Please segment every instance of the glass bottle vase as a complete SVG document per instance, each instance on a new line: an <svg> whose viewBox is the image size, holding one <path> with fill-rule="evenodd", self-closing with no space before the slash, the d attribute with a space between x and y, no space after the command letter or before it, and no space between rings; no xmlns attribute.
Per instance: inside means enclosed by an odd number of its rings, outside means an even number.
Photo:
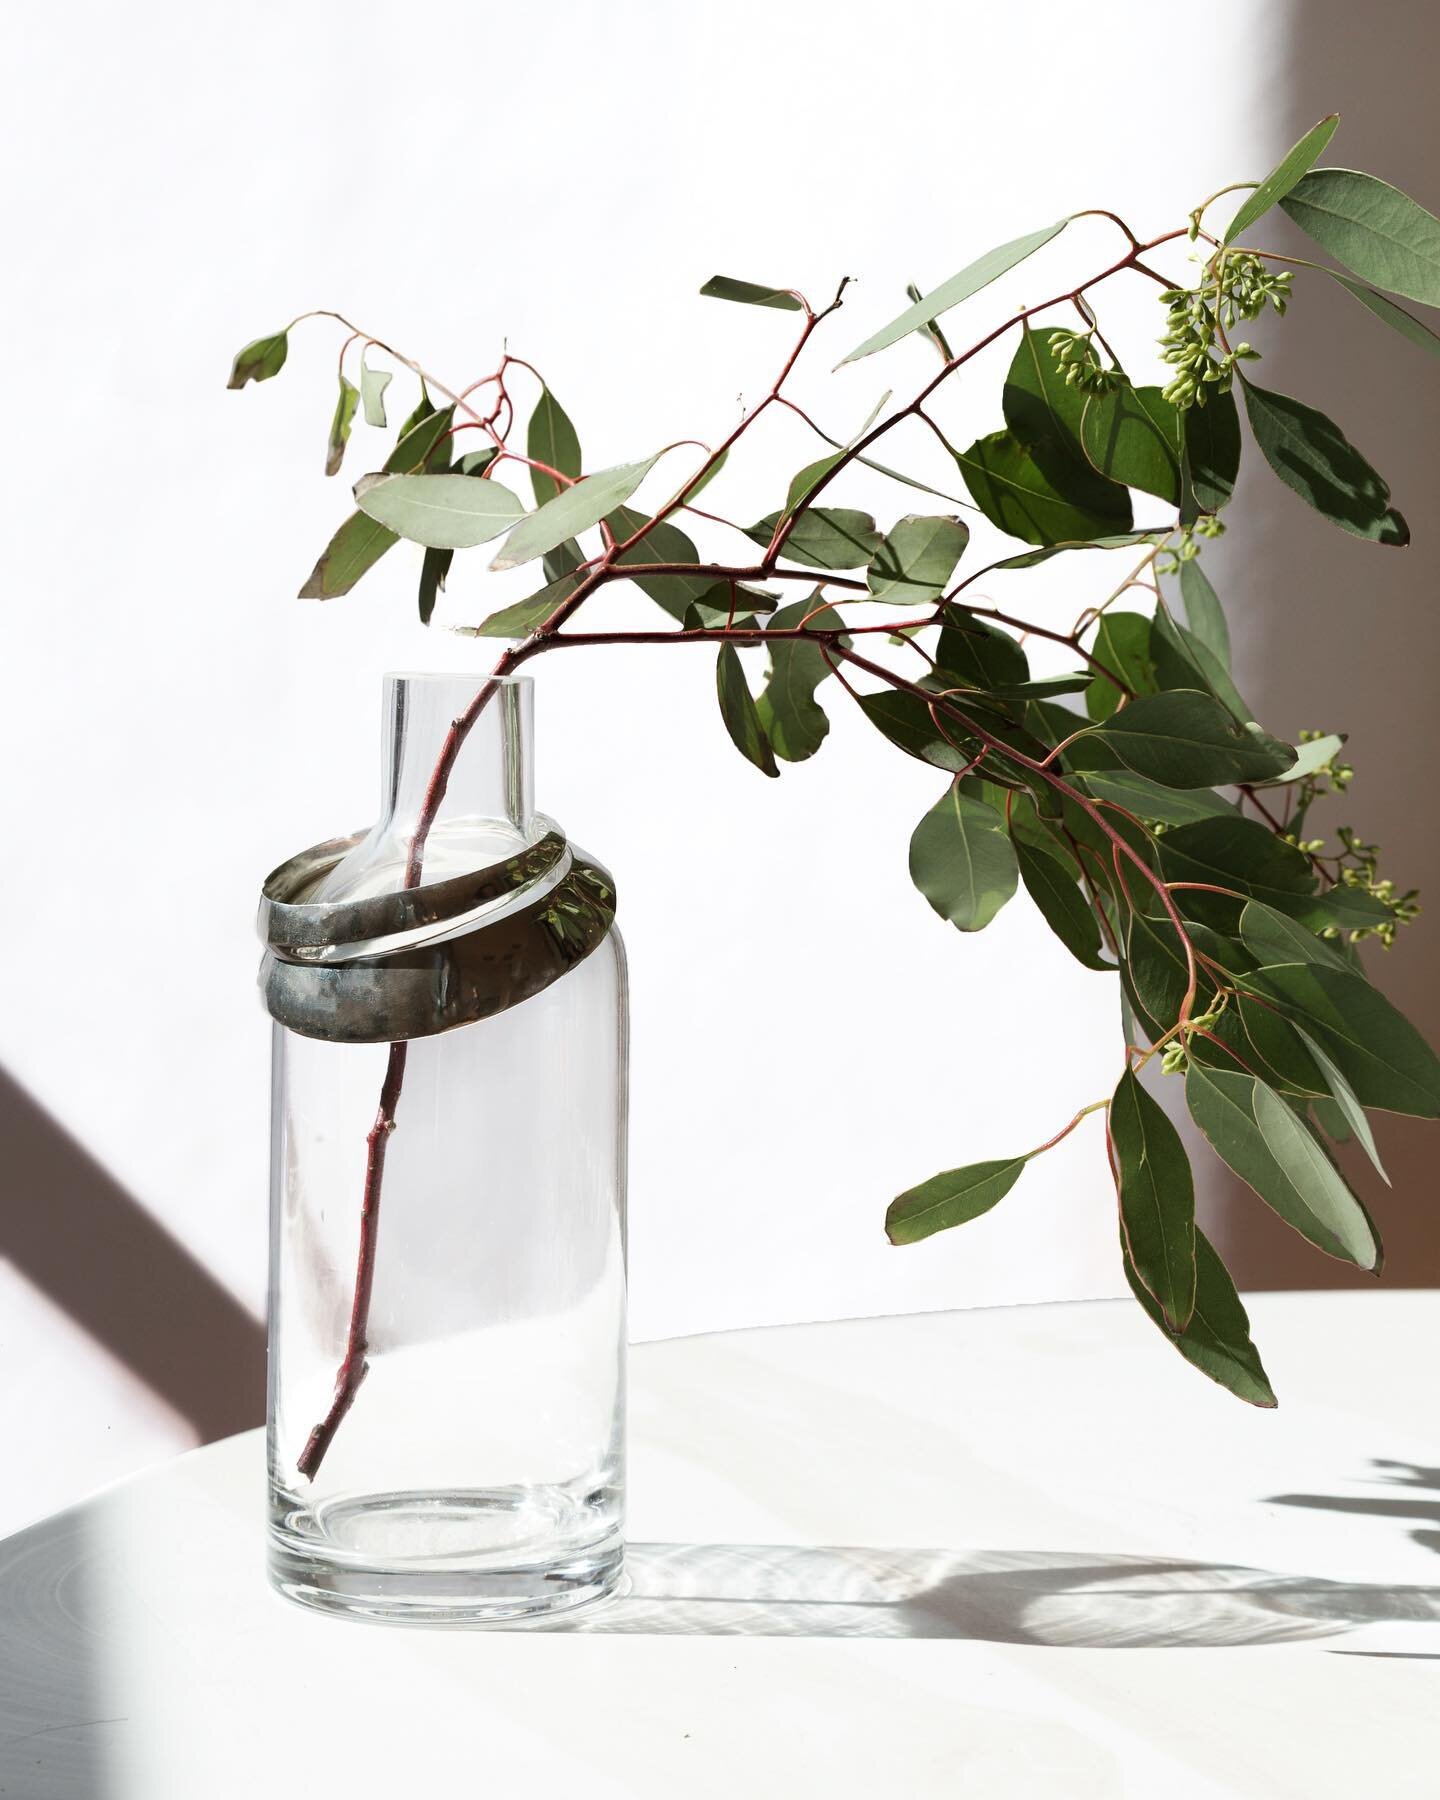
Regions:
<svg viewBox="0 0 1440 1800"><path fill-rule="evenodd" d="M493 1623L552 1614L610 1593L621 1578L624 1465L626 973L609 878L531 805L531 682L411 675L386 678L382 813L370 833L317 846L276 870L264 888L262 985L274 1022L269 1386L270 1576L284 1595L322 1609L392 1619Z"/></svg>

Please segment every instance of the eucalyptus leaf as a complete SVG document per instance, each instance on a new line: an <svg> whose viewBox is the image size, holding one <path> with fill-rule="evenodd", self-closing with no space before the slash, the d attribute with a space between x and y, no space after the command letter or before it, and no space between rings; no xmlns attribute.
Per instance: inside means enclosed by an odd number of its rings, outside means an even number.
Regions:
<svg viewBox="0 0 1440 1800"><path fill-rule="evenodd" d="M1282 772L1294 762L1294 750L1238 723L1213 697L1193 690L1175 690L1134 699L1101 724L1090 728L1132 771L1168 787L1190 789L1260 779Z"/></svg>
<svg viewBox="0 0 1440 1800"><path fill-rule="evenodd" d="M523 565L594 526L635 492L659 459L660 452L642 461L619 465L584 478L537 509L516 526L489 567L496 572Z"/></svg>
<svg viewBox="0 0 1440 1800"><path fill-rule="evenodd" d="M818 750L829 730L829 720L815 698L816 690L832 669L819 645L801 639L771 641L769 676L756 705L760 723L775 755L791 763L806 760ZM769 622L770 630L793 629L804 623L822 629L837 629L843 624L839 614L813 596L777 610Z"/></svg>
<svg viewBox="0 0 1440 1800"><path fill-rule="evenodd" d="M1011 634L955 604L946 607L936 650L936 671L942 685L987 689L1025 684L1031 676L1025 650Z"/></svg>
<svg viewBox="0 0 1440 1800"><path fill-rule="evenodd" d="M937 599L949 581L969 539L969 527L957 517L906 515L891 529L870 562L866 579L872 597L894 603L929 603Z"/></svg>
<svg viewBox="0 0 1440 1800"><path fill-rule="evenodd" d="M1323 153L1339 123L1339 113L1329 115L1314 126L1296 143L1272 172L1259 183L1238 209L1223 239L1226 244L1232 243L1276 204L1284 199Z"/></svg>
<svg viewBox="0 0 1440 1800"><path fill-rule="evenodd" d="M1360 1143L1372 1165L1388 1185L1392 1185L1380 1157L1368 1119L1353 1089L1343 1074L1317 1042L1297 1026L1297 1033L1323 1076L1342 1119L1349 1131Z"/></svg>
<svg viewBox="0 0 1440 1800"><path fill-rule="evenodd" d="M721 275L711 277L699 290L701 295L738 303L791 311L800 311L803 305L794 293Z"/></svg>
<svg viewBox="0 0 1440 1800"><path fill-rule="evenodd" d="M284 365L288 354L288 332L281 332L253 340L236 354L227 384L228 389L240 389L252 381L259 382L273 378Z"/></svg>
<svg viewBox="0 0 1440 1800"><path fill-rule="evenodd" d="M1135 531L1078 540L1058 542L1012 556L992 565L995 570L1010 570L1027 569L1039 565L1062 553L1080 550L1111 550L1155 542L1159 533Z"/></svg>
<svg viewBox="0 0 1440 1800"><path fill-rule="evenodd" d="M1189 633L1228 671L1230 667L1231 649L1228 627L1221 604L1197 557L1180 564L1179 583Z"/></svg>
<svg viewBox="0 0 1440 1800"><path fill-rule="evenodd" d="M1261 786L1283 785L1303 779L1328 763L1341 751L1346 740L1344 734L1329 734L1296 745L1296 761L1293 767L1282 774L1257 784Z"/></svg>
<svg viewBox="0 0 1440 1800"><path fill-rule="evenodd" d="M915 303L841 360L839 367L886 348L913 332L928 326L944 313L971 296L1028 257L1057 235L1068 221L1068 217L992 249Z"/></svg>
<svg viewBox="0 0 1440 1800"><path fill-rule="evenodd" d="M1242 382L1247 413L1258 447L1275 474L1317 512L1350 534L1387 545L1406 545L1409 541L1409 528L1402 515L1390 506L1390 488L1329 418L1293 398L1246 381Z"/></svg>
<svg viewBox="0 0 1440 1800"><path fill-rule="evenodd" d="M1440 305L1440 220L1392 185L1365 173L1339 168L1329 168L1308 172L1281 202L1284 211L1309 235L1361 279L1389 291L1429 305Z"/></svg>
<svg viewBox="0 0 1440 1800"><path fill-rule="evenodd" d="M541 507L567 489L544 469L532 465L543 464L576 481L582 473L581 447L573 423L547 386L543 386L528 422L526 452L531 461L530 478L537 506Z"/></svg>
<svg viewBox="0 0 1440 1800"><path fill-rule="evenodd" d="M618 568L660 563L699 565L700 558L695 545L685 532L667 520L652 521L646 514L621 505L606 516L605 522L617 544L626 542L647 524L649 528L643 539L614 558ZM716 584L712 575L701 573L698 568L695 574L637 575L630 577L643 592L673 618L682 624L691 608L716 598ZM729 588L723 594L728 616Z"/></svg>
<svg viewBox="0 0 1440 1800"><path fill-rule="evenodd" d="M1136 695L1156 692L1154 659L1151 650L1151 621L1147 616L1130 612L1106 610L1098 619L1092 653L1110 674L1094 672L1086 690L1086 711L1091 720L1102 721L1111 718L1127 697L1109 676L1114 673Z"/></svg>
<svg viewBox="0 0 1440 1800"><path fill-rule="evenodd" d="M1233 392L1212 392L1204 406L1193 406L1185 411L1182 477L1182 519L1191 524L1199 513L1216 514L1226 505L1234 493L1241 457L1241 438L1238 414Z"/></svg>
<svg viewBox="0 0 1440 1800"><path fill-rule="evenodd" d="M1211 652L1208 647L1175 620L1165 600L1157 601L1151 624L1151 649L1158 688L1165 691L1184 689L1207 692L1220 702L1238 724L1258 733L1259 727L1253 724L1253 710L1239 693L1225 663Z"/></svg>
<svg viewBox="0 0 1440 1800"><path fill-rule="evenodd" d="M1014 894L1018 881L1017 855L996 809L969 797L953 785L919 823L911 839L909 861L911 879L937 913L964 932L983 929Z"/></svg>
<svg viewBox="0 0 1440 1800"><path fill-rule="evenodd" d="M332 476L338 473L351 432L360 397L359 390L342 374L338 377L339 391L330 429L324 474Z"/></svg>
<svg viewBox="0 0 1440 1800"><path fill-rule="evenodd" d="M1217 1153L1281 1218L1322 1251L1367 1270L1376 1268L1381 1249L1367 1215L1302 1120L1271 1087L1246 1072L1204 1068L1192 1062L1186 1081L1187 1102L1195 1122Z"/></svg>
<svg viewBox="0 0 1440 1800"><path fill-rule="evenodd" d="M1113 971L1114 965L1101 954L1101 938L1096 916L1069 870L1052 854L1011 835L1023 885L1044 919L1068 951L1086 968L1099 971Z"/></svg>
<svg viewBox="0 0 1440 1800"><path fill-rule="evenodd" d="M860 697L861 710L883 735L908 754L946 771L959 772L971 760L978 743L968 752L960 748L942 733L925 701L914 695L887 689ZM946 728L951 737L963 741L962 733L948 722Z"/></svg>
<svg viewBox="0 0 1440 1800"><path fill-rule="evenodd" d="M455 551L449 548L425 548L418 591L418 608L420 623L428 626L433 615L439 592L443 591Z"/></svg>
<svg viewBox="0 0 1440 1800"><path fill-rule="evenodd" d="M787 560L820 569L841 570L865 566L879 548L881 537L870 514L849 509L814 507L799 515L779 554ZM773 513L746 530L746 535L763 548L768 547L783 514Z"/></svg>
<svg viewBox="0 0 1440 1800"><path fill-rule="evenodd" d="M1350 973L1352 967L1332 944L1284 912L1253 899L1245 905L1240 915L1239 930L1242 941L1260 966L1300 962L1318 962Z"/></svg>
<svg viewBox="0 0 1440 1800"><path fill-rule="evenodd" d="M1081 424L1081 444L1091 465L1111 480L1152 495L1174 505L1179 504L1184 432L1183 415L1167 400L1159 387L1133 388L1126 382L1108 392L1088 397Z"/></svg>
<svg viewBox="0 0 1440 1800"><path fill-rule="evenodd" d="M522 503L512 491L492 479L478 480L457 474L382 474L363 477L354 490L357 503L364 513L408 540L430 547L457 549L472 547L505 533L523 513Z"/></svg>
<svg viewBox="0 0 1440 1800"><path fill-rule="evenodd" d="M778 777L779 769L748 685L740 659L733 645L721 643L717 665L717 693L722 718L733 742L742 755L768 776Z"/></svg>
<svg viewBox="0 0 1440 1800"><path fill-rule="evenodd" d="M819 485L825 476L843 460L844 450L836 450L814 461L797 472L791 481L783 511L785 516L792 514Z"/></svg>
<svg viewBox="0 0 1440 1800"><path fill-rule="evenodd" d="M1063 371L1050 351L1056 332L1038 333L1025 326L1006 377L1002 397L1005 424L1057 494L1088 516L1107 520L1112 531L1128 531L1132 522L1130 498L1123 485L1112 479L1092 460L1082 442L1082 421L1093 403L1083 390L1065 381Z"/></svg>
<svg viewBox="0 0 1440 1800"><path fill-rule="evenodd" d="M559 604L574 590L576 583L574 575L564 575L553 581L537 593L492 614L478 626L458 628L466 635L504 638L517 641L525 639L549 618Z"/></svg>
<svg viewBox="0 0 1440 1800"><path fill-rule="evenodd" d="M361 377L361 391L363 414L366 424L374 428L385 428L387 421L384 394L393 377L392 372L374 369L364 362L362 356Z"/></svg>
<svg viewBox="0 0 1440 1800"><path fill-rule="evenodd" d="M989 1211L1015 1186L1028 1158L1018 1157L977 1163L939 1174L896 1197L886 1213L886 1232L892 1245L909 1244L969 1221Z"/></svg>
<svg viewBox="0 0 1440 1800"><path fill-rule="evenodd" d="M1326 273L1371 312L1399 334L1432 356L1440 357L1440 336L1412 314L1376 290L1337 271L1326 269Z"/></svg>
<svg viewBox="0 0 1440 1800"><path fill-rule="evenodd" d="M1208 788L1185 790L1166 787L1126 770L1100 771L1085 772L1085 785L1096 799L1112 802L1144 820L1170 825L1182 825L1217 816L1236 816L1236 807Z"/></svg>
<svg viewBox="0 0 1440 1800"><path fill-rule="evenodd" d="M1266 966L1246 979L1248 985L1272 1000L1320 1046L1346 1077L1362 1107L1428 1118L1440 1117L1440 1062L1416 1029L1360 972L1334 968L1316 960Z"/></svg>
<svg viewBox="0 0 1440 1800"><path fill-rule="evenodd" d="M1058 490L1011 432L1001 431L979 439L965 451L956 453L956 461L970 495L981 511L999 530L1030 544L1051 548L1103 539L1114 533L1118 516L1112 509L1102 513L1077 506ZM1016 566L1013 560L1002 566Z"/></svg>
<svg viewBox="0 0 1440 1800"><path fill-rule="evenodd" d="M1169 1331L1159 1307L1126 1257L1125 1273L1137 1300L1183 1357L1217 1384L1254 1406L1273 1408L1278 1404L1249 1333L1249 1319L1227 1270L1203 1233L1196 1227L1196 1296L1194 1310L1185 1332L1178 1337Z"/></svg>
<svg viewBox="0 0 1440 1800"><path fill-rule="evenodd" d="M1162 866L1167 880L1196 882L1237 892L1243 898L1232 900L1200 892L1186 893L1186 906L1198 918L1227 925L1238 920L1244 898L1257 898L1293 916L1306 914L1314 898L1315 876L1305 855L1257 821L1234 812L1167 829L1158 846Z"/></svg>
<svg viewBox="0 0 1440 1800"><path fill-rule="evenodd" d="M1186 1329L1195 1308L1197 1278L1194 1194L1190 1163L1175 1127L1127 1066L1114 1092L1109 1109L1109 1134L1115 1162L1122 1230L1129 1263L1158 1304L1167 1327L1177 1335Z"/></svg>

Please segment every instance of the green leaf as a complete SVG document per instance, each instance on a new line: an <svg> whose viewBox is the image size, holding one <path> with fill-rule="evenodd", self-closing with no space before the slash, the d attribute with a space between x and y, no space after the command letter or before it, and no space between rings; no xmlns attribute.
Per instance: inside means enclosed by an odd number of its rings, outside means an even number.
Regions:
<svg viewBox="0 0 1440 1800"><path fill-rule="evenodd" d="M361 379L361 391L364 420L368 426L383 429L387 424L384 394L393 377L392 372L374 369L366 364L362 354Z"/></svg>
<svg viewBox="0 0 1440 1800"><path fill-rule="evenodd" d="M1376 290L1337 271L1326 269L1326 273L1376 316L1398 333L1432 356L1440 356L1440 337L1419 319Z"/></svg>
<svg viewBox="0 0 1440 1800"><path fill-rule="evenodd" d="M1137 698L1091 730L1134 772L1169 787L1189 789L1261 779L1280 772L1294 763L1293 749L1237 722L1212 696L1184 689Z"/></svg>
<svg viewBox="0 0 1440 1800"><path fill-rule="evenodd" d="M360 512L349 516L336 532L299 592L299 598L327 600L347 593L387 550L399 540L396 534Z"/></svg>
<svg viewBox="0 0 1440 1800"><path fill-rule="evenodd" d="M836 450L814 461L802 469L792 478L783 511L785 516L791 515L820 483L826 474L840 462L844 454L843 450Z"/></svg>
<svg viewBox="0 0 1440 1800"><path fill-rule="evenodd" d="M975 751L967 753L946 739L935 722L929 706L916 695L886 689L873 694L862 695L859 704L866 717L893 743L908 754L946 771L957 772L965 767ZM963 742L962 732L947 722L946 730Z"/></svg>
<svg viewBox="0 0 1440 1800"><path fill-rule="evenodd" d="M996 687L1014 686L1028 682L1030 673L1025 651L1012 635L954 603L944 609L944 623L936 648L937 675L947 687L956 685L987 690Z"/></svg>
<svg viewBox="0 0 1440 1800"><path fill-rule="evenodd" d="M325 475L332 476L338 472L342 464L345 448L351 434L354 419L360 397L358 390L342 373L339 377L339 391L330 429L325 467Z"/></svg>
<svg viewBox="0 0 1440 1800"><path fill-rule="evenodd" d="M1165 601L1159 599L1151 623L1151 649L1156 675L1156 686L1162 690L1199 690L1210 694L1222 704L1239 725L1260 731L1253 723L1253 710L1237 690L1226 665L1190 632L1176 622Z"/></svg>
<svg viewBox="0 0 1440 1800"><path fill-rule="evenodd" d="M689 506L723 470L728 460L729 448L720 450L711 462L707 456L708 467L703 467L683 491L683 504Z"/></svg>
<svg viewBox="0 0 1440 1800"><path fill-rule="evenodd" d="M937 1175L896 1197L886 1212L886 1233L892 1245L913 1243L976 1218L993 1208L1014 1186L1028 1158L1020 1157L976 1163Z"/></svg>
<svg viewBox="0 0 1440 1800"><path fill-rule="evenodd" d="M467 549L504 533L524 511L516 494L492 479L478 480L457 474L385 474L364 476L355 489L356 502L364 513L408 540L434 548Z"/></svg>
<svg viewBox="0 0 1440 1800"><path fill-rule="evenodd" d="M1197 1285L1194 1192L1189 1161L1175 1127L1127 1066L1116 1088L1109 1109L1109 1135L1115 1161L1122 1231L1129 1263L1158 1304L1169 1331L1183 1333L1194 1312Z"/></svg>
<svg viewBox="0 0 1440 1800"><path fill-rule="evenodd" d="M818 686L832 671L819 646L795 639L774 641L769 645L770 661L768 680L757 702L760 724L776 756L791 762L805 761L816 752L829 731L829 719L814 698ZM827 605L816 611L820 599L815 595L778 610L770 621L770 629L792 629L804 622L821 629L837 629L843 624L839 614Z"/></svg>
<svg viewBox="0 0 1440 1800"><path fill-rule="evenodd" d="M1353 1090L1343 1074L1314 1039L1297 1027L1297 1033L1324 1078L1340 1116L1339 1120L1360 1143L1372 1165L1388 1185L1392 1185L1380 1157L1368 1119ZM1346 1134L1337 1132L1328 1124L1332 1136L1343 1139ZM1316 1102L1317 1115L1322 1110Z"/></svg>
<svg viewBox="0 0 1440 1800"><path fill-rule="evenodd" d="M1257 965L1318 962L1349 972L1352 967L1333 945L1287 914L1257 900L1250 900L1240 913L1239 928L1242 941L1255 957Z"/></svg>
<svg viewBox="0 0 1440 1800"><path fill-rule="evenodd" d="M1296 745L1297 757L1295 765L1281 775L1256 785L1267 786L1282 785L1303 779L1330 761L1343 747L1346 740L1344 734L1329 734Z"/></svg>
<svg viewBox="0 0 1440 1800"><path fill-rule="evenodd" d="M724 642L720 648L717 669L717 691L721 714L730 737L743 756L768 776L778 777L779 773L771 747L761 722L754 698L749 689L739 657L733 645Z"/></svg>
<svg viewBox="0 0 1440 1800"><path fill-rule="evenodd" d="M909 864L911 879L936 912L963 931L982 930L1014 894L1019 879L1016 854L999 813L986 803L969 798L954 785L921 820L911 838Z"/></svg>
<svg viewBox="0 0 1440 1800"><path fill-rule="evenodd" d="M1087 539L1059 542L1018 554L991 565L994 570L1024 569L1036 566L1060 554L1077 550L1111 550L1155 542L1160 534L1148 532L1127 532Z"/></svg>
<svg viewBox="0 0 1440 1800"><path fill-rule="evenodd" d="M559 604L574 590L576 583L573 573L558 577L537 593L492 614L478 626L459 628L464 635L504 638L517 641L526 638L549 618Z"/></svg>
<svg viewBox="0 0 1440 1800"><path fill-rule="evenodd" d="M1198 559L1193 558L1180 564L1179 583L1189 632L1226 671L1230 668L1231 650L1228 626L1219 600Z"/></svg>
<svg viewBox="0 0 1440 1800"><path fill-rule="evenodd" d="M1151 649L1151 621L1147 616L1130 612L1106 612L1100 616L1091 653L1137 695L1155 692L1155 667ZM1094 721L1108 720L1123 703L1125 696L1108 675L1096 672L1086 690L1086 714Z"/></svg>
<svg viewBox="0 0 1440 1800"><path fill-rule="evenodd" d="M324 600L345 595L400 537L361 512L355 512L340 526L299 592L299 597ZM439 448L453 416L453 408L437 414L424 399L405 427L383 470L388 473L404 473L424 463Z"/></svg>
<svg viewBox="0 0 1440 1800"><path fill-rule="evenodd" d="M1243 389L1247 412L1256 442L1274 472L1316 511L1341 528L1360 538L1394 546L1409 543L1409 529L1402 515L1390 506L1388 486L1328 417L1290 397L1244 381Z"/></svg>
<svg viewBox="0 0 1440 1800"><path fill-rule="evenodd" d="M650 527L643 539L615 559L617 567L660 563L699 564L698 550L688 535L667 520L651 521L646 514L621 505L608 514L605 521L617 543L624 543L646 524ZM683 623L691 606L714 599L716 586L713 577L698 573L694 575L637 575L629 578L673 619ZM724 602L728 613L728 586L724 591Z"/></svg>
<svg viewBox="0 0 1440 1800"><path fill-rule="evenodd" d="M1170 1332L1156 1303L1126 1257L1126 1277L1143 1308L1186 1360L1211 1379L1250 1404L1271 1409L1278 1404L1250 1335L1248 1317L1225 1266L1202 1232L1196 1228L1196 1294L1194 1311L1185 1332L1177 1338Z"/></svg>
<svg viewBox="0 0 1440 1800"><path fill-rule="evenodd" d="M542 463L573 479L580 477L582 466L581 449L573 423L548 388L543 386L528 424L526 453L533 463ZM531 467L530 478L537 506L543 506L564 490L563 485L540 468Z"/></svg>
<svg viewBox="0 0 1440 1800"><path fill-rule="evenodd" d="M1236 808L1209 789L1180 790L1168 788L1126 771L1087 771L1084 776L1085 784L1096 799L1111 801L1144 820L1171 825L1184 825L1209 817L1235 815Z"/></svg>
<svg viewBox="0 0 1440 1800"><path fill-rule="evenodd" d="M720 275L711 277L699 290L701 295L739 303L792 311L801 310L801 302L793 293Z"/></svg>
<svg viewBox="0 0 1440 1800"><path fill-rule="evenodd" d="M235 355L227 385L229 389L241 389L250 381L260 382L274 377L284 365L288 352L288 335L286 331L256 339Z"/></svg>
<svg viewBox="0 0 1440 1800"><path fill-rule="evenodd" d="M1297 183L1313 166L1328 144L1339 123L1339 114L1331 114L1317 123L1296 143L1271 173L1255 188L1238 209L1223 240L1227 244L1231 243L1294 189Z"/></svg>
<svg viewBox="0 0 1440 1800"><path fill-rule="evenodd" d="M450 548L425 548L418 591L418 608L421 625L428 625L432 617L439 592L443 590L453 559L454 551Z"/></svg>
<svg viewBox="0 0 1440 1800"><path fill-rule="evenodd" d="M1197 1125L1224 1161L1288 1224L1326 1253L1371 1271L1378 1264L1381 1250L1368 1217L1301 1118L1270 1087L1246 1072L1205 1068L1193 1062L1186 1078L1186 1100Z"/></svg>
<svg viewBox="0 0 1440 1800"><path fill-rule="evenodd" d="M865 566L880 546L881 537L870 514L849 509L813 507L800 515L779 554L789 561L829 570L841 570ZM768 546L783 514L772 513L746 530L745 534L763 548Z"/></svg>
<svg viewBox="0 0 1440 1800"><path fill-rule="evenodd" d="M617 466L588 476L544 504L517 525L489 566L496 572L523 565L582 532L595 526L634 493L658 460L661 452L642 461Z"/></svg>
<svg viewBox="0 0 1440 1800"><path fill-rule="evenodd" d="M1090 396L1083 412L1080 440L1089 462L1111 480L1177 505L1181 495L1181 464L1184 431L1182 414L1165 398L1160 387L1133 388L1127 383L1104 394Z"/></svg>
<svg viewBox="0 0 1440 1800"><path fill-rule="evenodd" d="M1246 897L1259 898L1282 911L1303 915L1314 901L1315 878L1306 857L1259 822L1235 812L1168 829L1158 845L1161 864L1167 880L1199 882L1234 890ZM1186 905L1196 918L1229 924L1239 917L1241 902L1196 892L1186 892Z"/></svg>
<svg viewBox="0 0 1440 1800"><path fill-rule="evenodd" d="M1079 507L1061 494L1011 432L1001 431L979 439L965 451L956 453L956 461L971 497L985 516L1002 532L1037 546L1056 547L1102 538L1113 532L1118 516L1112 511L1098 513Z"/></svg>
<svg viewBox="0 0 1440 1800"><path fill-rule="evenodd" d="M1095 915L1069 870L1055 856L1017 838L1012 838L1020 875L1028 894L1055 935L1082 965L1093 970L1113 972L1114 964L1102 956L1100 931Z"/></svg>
<svg viewBox="0 0 1440 1800"><path fill-rule="evenodd" d="M872 597L893 603L932 602L943 592L969 540L969 527L957 517L908 515L900 520L887 535L869 564L866 580Z"/></svg>
<svg viewBox="0 0 1440 1800"><path fill-rule="evenodd" d="M1281 202L1283 209L1309 235L1366 282L1428 305L1440 305L1440 220L1401 191L1369 174L1338 168L1310 171Z"/></svg>
<svg viewBox="0 0 1440 1800"><path fill-rule="evenodd" d="M1440 1117L1440 1062L1415 1027L1360 973L1308 960L1283 964L1270 964L1245 978L1247 985L1276 1002L1318 1044L1346 1077L1361 1106L1427 1118Z"/></svg>
<svg viewBox="0 0 1440 1800"><path fill-rule="evenodd" d="M1184 453L1182 473L1182 519L1191 523L1198 512L1217 513L1230 501L1237 480L1241 454L1241 439L1238 412L1232 391L1211 393L1205 406L1193 406L1184 413Z"/></svg>
<svg viewBox="0 0 1440 1800"><path fill-rule="evenodd" d="M1002 400L1005 425L1058 495L1087 515L1106 520L1111 530L1128 530L1132 522L1129 494L1094 466L1081 444L1082 422L1090 401L1081 389L1067 384L1049 348L1055 332L1036 333L1025 327L1004 383Z"/></svg>
<svg viewBox="0 0 1440 1800"><path fill-rule="evenodd" d="M1018 264L1056 236L1069 220L1063 219L991 250L910 307L842 359L841 366L886 348L913 332L926 326Z"/></svg>

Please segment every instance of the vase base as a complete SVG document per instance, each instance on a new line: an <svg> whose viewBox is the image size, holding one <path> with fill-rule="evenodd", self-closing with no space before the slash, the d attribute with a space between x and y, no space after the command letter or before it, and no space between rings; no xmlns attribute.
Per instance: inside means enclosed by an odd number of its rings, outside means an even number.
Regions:
<svg viewBox="0 0 1440 1800"><path fill-rule="evenodd" d="M270 1532L269 1571L272 1585L287 1599L311 1609L385 1622L479 1626L538 1624L615 1594L624 1576L624 1541L616 1525L596 1539L594 1515L559 1519L555 1514L579 1509L545 1506L535 1492L498 1491L375 1495L331 1503L314 1511L292 1504L277 1508Z"/></svg>

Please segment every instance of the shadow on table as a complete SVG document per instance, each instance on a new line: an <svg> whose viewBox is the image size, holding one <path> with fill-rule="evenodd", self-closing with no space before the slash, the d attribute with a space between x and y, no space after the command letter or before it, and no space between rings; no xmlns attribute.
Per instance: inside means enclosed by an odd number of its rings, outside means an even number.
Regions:
<svg viewBox="0 0 1440 1800"><path fill-rule="evenodd" d="M1440 1467L1380 1459L1374 1460L1374 1469L1387 1472L1377 1477L1390 1491L1382 1494L1359 1497L1311 1494L1289 1494L1272 1496L1269 1503L1311 1509L1422 1521L1440 1526ZM1411 1540L1422 1547L1440 1554L1440 1529L1421 1529L1410 1532Z"/></svg>
<svg viewBox="0 0 1440 1800"><path fill-rule="evenodd" d="M1160 1557L876 1548L822 1548L748 1545L634 1544L627 1553L630 1592L569 1628L590 1633L943 1638L1075 1648L1203 1648L1291 1642L1331 1637L1374 1622L1440 1621L1440 1588L1349 1583Z"/></svg>

